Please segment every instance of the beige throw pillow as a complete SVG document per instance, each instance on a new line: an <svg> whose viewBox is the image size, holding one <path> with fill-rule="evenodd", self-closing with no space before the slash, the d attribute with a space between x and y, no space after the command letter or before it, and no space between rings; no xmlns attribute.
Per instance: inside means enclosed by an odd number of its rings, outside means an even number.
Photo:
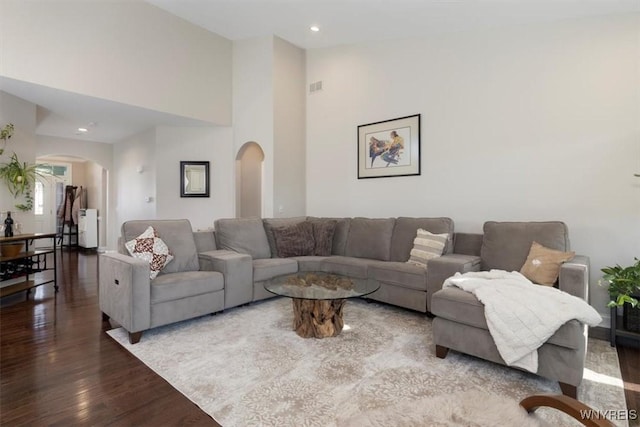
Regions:
<svg viewBox="0 0 640 427"><path fill-rule="evenodd" d="M533 282L542 285L553 286L558 278L560 267L562 263L571 259L575 256L575 252L564 252L548 248L534 241L531 246L530 251L526 260L520 271L526 277Z"/></svg>
<svg viewBox="0 0 640 427"><path fill-rule="evenodd" d="M426 230L422 229L418 229L413 248L410 253L410 257L407 263L417 265L426 268L428 260L441 256L443 252L449 236L448 233L437 234L433 234Z"/></svg>

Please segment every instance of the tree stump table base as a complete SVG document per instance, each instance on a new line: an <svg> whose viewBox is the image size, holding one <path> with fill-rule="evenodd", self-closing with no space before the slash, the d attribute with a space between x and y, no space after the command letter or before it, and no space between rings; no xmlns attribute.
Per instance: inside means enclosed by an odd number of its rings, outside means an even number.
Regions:
<svg viewBox="0 0 640 427"><path fill-rule="evenodd" d="M346 299L324 300L316 300L292 298L293 312L293 327L297 334L304 338L318 338L333 337L339 335L343 329L344 323L342 313Z"/></svg>

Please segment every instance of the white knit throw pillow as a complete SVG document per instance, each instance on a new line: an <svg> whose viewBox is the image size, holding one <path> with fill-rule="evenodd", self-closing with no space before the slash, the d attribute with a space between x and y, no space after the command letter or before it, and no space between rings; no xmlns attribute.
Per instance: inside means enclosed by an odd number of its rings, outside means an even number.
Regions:
<svg viewBox="0 0 640 427"><path fill-rule="evenodd" d="M446 245L449 235L448 233L437 234L433 234L426 230L422 229L418 229L416 238L414 240L414 246L410 253L410 259L406 262L426 268L428 260L441 256Z"/></svg>

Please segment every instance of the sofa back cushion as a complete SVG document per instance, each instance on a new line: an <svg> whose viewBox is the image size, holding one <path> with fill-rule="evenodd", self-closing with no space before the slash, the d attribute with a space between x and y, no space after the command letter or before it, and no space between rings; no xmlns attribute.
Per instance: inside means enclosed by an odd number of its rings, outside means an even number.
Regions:
<svg viewBox="0 0 640 427"><path fill-rule="evenodd" d="M351 219L350 223L348 236L346 244L345 255L352 257L374 259L385 261L389 261L390 257L391 239L395 223L395 218L385 218L375 219L359 217Z"/></svg>
<svg viewBox="0 0 640 427"><path fill-rule="evenodd" d="M565 223L557 221L543 222L498 222L490 221L485 223L483 229L484 233L481 251L481 266L482 270L499 269L509 271L520 271L526 260L534 240L548 248L563 251L569 251L568 229Z"/></svg>
<svg viewBox="0 0 640 427"><path fill-rule="evenodd" d="M186 219L181 219L177 220L135 220L124 222L121 228L122 236L124 243L134 239L144 232L151 225L157 232L159 237L164 241L175 258L163 268L162 273L169 273L191 271L199 271L199 265L198 256L191 223Z"/></svg>
<svg viewBox="0 0 640 427"><path fill-rule="evenodd" d="M393 235L391 239L391 246L390 261L405 262L409 260L411 248L412 250L418 229L426 230L433 234L438 234L449 233L449 239L444 249L444 254L451 253L453 249L452 239L454 227L453 219L447 218L418 218L400 217L395 220L395 226L393 230Z"/></svg>
<svg viewBox="0 0 640 427"><path fill-rule="evenodd" d="M263 221L264 228L267 238L272 257L278 257L278 252L274 238L273 227L283 227L295 225L305 221L307 218L303 216L302 217L282 218L264 218Z"/></svg>
<svg viewBox="0 0 640 427"><path fill-rule="evenodd" d="M219 219L215 221L215 225L216 246L220 249L232 250L233 251L250 255L254 259L262 259L271 257L271 252L264 226L261 218L230 218L228 219Z"/></svg>

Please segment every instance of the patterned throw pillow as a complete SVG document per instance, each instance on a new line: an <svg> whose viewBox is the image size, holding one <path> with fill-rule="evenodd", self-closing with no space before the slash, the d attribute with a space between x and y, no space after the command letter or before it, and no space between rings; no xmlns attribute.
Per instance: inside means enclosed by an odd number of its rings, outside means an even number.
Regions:
<svg viewBox="0 0 640 427"><path fill-rule="evenodd" d="M330 256L332 251L333 239L335 232L337 221L333 220L316 220L311 222L313 229L313 235L315 243L313 255L320 256Z"/></svg>
<svg viewBox="0 0 640 427"><path fill-rule="evenodd" d="M144 232L137 237L125 243L125 246L132 257L147 261L150 266L150 279L154 279L163 268L174 258L166 243L159 237L157 232L153 227L149 226Z"/></svg>
<svg viewBox="0 0 640 427"><path fill-rule="evenodd" d="M448 233L437 234L433 234L426 230L422 229L418 229L413 248L410 253L410 259L406 262L412 264L426 268L428 260L441 256L447 243L449 235Z"/></svg>
<svg viewBox="0 0 640 427"><path fill-rule="evenodd" d="M548 248L534 241L531 246L530 251L526 260L520 271L524 276L533 282L542 285L549 286L553 286L558 278L560 267L562 263L571 259L575 256L575 252L564 252Z"/></svg>
<svg viewBox="0 0 640 427"><path fill-rule="evenodd" d="M288 257L313 255L315 243L313 232L313 228L310 222L305 221L300 223L288 226L276 227L272 229L277 250L279 257L283 258Z"/></svg>

